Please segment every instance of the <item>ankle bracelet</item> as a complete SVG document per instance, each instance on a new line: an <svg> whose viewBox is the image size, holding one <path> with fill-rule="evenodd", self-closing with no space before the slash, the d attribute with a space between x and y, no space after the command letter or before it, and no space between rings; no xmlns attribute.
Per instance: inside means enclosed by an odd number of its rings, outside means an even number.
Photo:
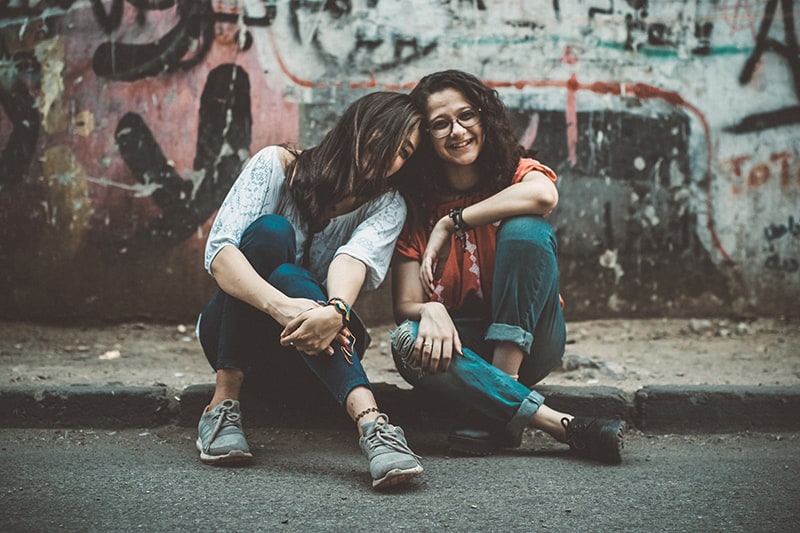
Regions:
<svg viewBox="0 0 800 533"><path fill-rule="evenodd" d="M369 413L373 412L378 413L380 412L378 408L376 407L370 407L361 412L354 418L354 422L358 424L359 420Z"/></svg>

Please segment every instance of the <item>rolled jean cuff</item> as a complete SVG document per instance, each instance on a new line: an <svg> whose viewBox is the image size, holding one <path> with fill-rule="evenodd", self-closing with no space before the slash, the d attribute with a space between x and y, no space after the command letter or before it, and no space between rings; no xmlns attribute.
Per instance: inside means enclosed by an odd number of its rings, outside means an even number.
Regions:
<svg viewBox="0 0 800 533"><path fill-rule="evenodd" d="M506 430L516 439L520 438L525 428L530 424L531 418L538 410L545 400L544 396L537 392L532 390L530 394L523 400L520 406L512 418L506 426Z"/></svg>
<svg viewBox="0 0 800 533"><path fill-rule="evenodd" d="M515 344L526 354L530 354L533 341L533 335L519 326L505 324L493 323L488 328L484 338L488 341L501 342L511 342Z"/></svg>

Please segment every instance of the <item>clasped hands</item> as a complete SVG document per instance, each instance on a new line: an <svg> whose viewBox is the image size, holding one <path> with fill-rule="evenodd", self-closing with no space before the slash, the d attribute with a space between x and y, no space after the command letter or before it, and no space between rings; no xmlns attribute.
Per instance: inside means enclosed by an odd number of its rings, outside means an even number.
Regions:
<svg viewBox="0 0 800 533"><path fill-rule="evenodd" d="M334 349L332 343L337 342L341 344L345 350L345 354L352 354L355 338L347 327L343 325L342 316L334 307L308 299L300 298L293 298L292 304L294 315L289 319L280 335L280 343L284 346L292 346L296 349L310 356L321 354L334 355Z"/></svg>

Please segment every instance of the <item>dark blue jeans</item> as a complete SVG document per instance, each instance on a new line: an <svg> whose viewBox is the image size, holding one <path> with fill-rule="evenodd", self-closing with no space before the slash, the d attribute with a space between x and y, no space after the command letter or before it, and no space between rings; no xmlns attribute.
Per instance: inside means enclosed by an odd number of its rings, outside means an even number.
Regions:
<svg viewBox="0 0 800 533"><path fill-rule="evenodd" d="M454 318L464 349L464 357L454 356L448 371L431 374L421 370L410 357L418 330L418 322L405 321L392 334L392 352L399 372L410 384L439 394L470 407L493 422L501 424L511 434L518 437L544 400L542 395L530 389L559 363L564 353L566 330L559 297L556 238L550 224L541 217L514 217L503 222L498 230L491 319ZM514 342L525 354L519 372L519 382L491 365L493 346L498 341Z"/></svg>
<svg viewBox="0 0 800 533"><path fill-rule="evenodd" d="M322 355L309 356L291 347L283 347L279 341L282 326L269 315L219 289L203 310L198 325L198 336L206 357L214 369L238 369L244 372L246 382L256 377L261 378L267 386L278 384L285 386L290 383L306 386L310 374L316 376L342 406L353 387L370 385L360 361L360 353L351 358L352 365L348 363L338 343L334 343L334 356ZM322 301L327 300L324 288L307 270L295 264L296 246L294 229L284 217L273 215L264 215L252 223L244 232L240 245L241 251L259 275L287 296ZM364 333L354 331L357 337Z"/></svg>

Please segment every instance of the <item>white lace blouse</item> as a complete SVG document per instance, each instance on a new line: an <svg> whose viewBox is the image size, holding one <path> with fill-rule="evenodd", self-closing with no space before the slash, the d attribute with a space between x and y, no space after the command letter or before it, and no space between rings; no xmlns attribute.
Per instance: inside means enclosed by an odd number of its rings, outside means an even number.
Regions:
<svg viewBox="0 0 800 533"><path fill-rule="evenodd" d="M386 276L396 241L404 223L407 207L401 195L396 192L388 192L350 212L332 219L325 229L315 235L310 248L310 272L325 284L328 267L337 254L346 254L364 263L368 270L363 290L376 289ZM241 237L246 228L258 217L265 214L277 214L286 217L295 229L297 249L296 262L300 262L307 234L305 225L300 222L300 217L292 198L280 202L280 192L286 177L280 159L280 148L276 146L267 146L254 155L234 183L217 214L208 237L205 250L205 269L211 273L211 262L224 246L239 246Z"/></svg>

